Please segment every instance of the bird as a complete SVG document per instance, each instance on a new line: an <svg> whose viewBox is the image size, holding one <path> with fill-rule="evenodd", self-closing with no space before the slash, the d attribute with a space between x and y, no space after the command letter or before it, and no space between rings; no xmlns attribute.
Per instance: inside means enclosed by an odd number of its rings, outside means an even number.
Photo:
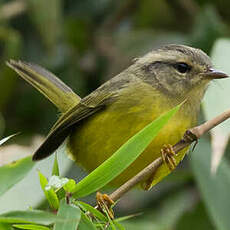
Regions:
<svg viewBox="0 0 230 230"><path fill-rule="evenodd" d="M151 122L167 111L179 104L184 102L177 113L165 126L157 136L137 159L119 175L108 184L113 187L118 187L134 176L154 160L161 156L161 150L165 144L173 145L179 141L186 130L196 125L202 99L211 80L229 77L225 73L214 69L209 56L200 49L178 44L170 44L154 49L141 57L135 59L129 67L103 84L88 95L81 98L52 73L35 64L19 61L11 60L6 64L14 70L23 78L48 98L60 111L61 115L48 134L45 140L35 152L33 156L34 161L40 160L49 156L67 139L66 147L68 155L79 165L90 173L107 159L130 138ZM168 161L159 167L150 181L146 178L140 185L145 189L155 185L171 172ZM188 148L178 153L172 160L178 165L188 150Z"/></svg>

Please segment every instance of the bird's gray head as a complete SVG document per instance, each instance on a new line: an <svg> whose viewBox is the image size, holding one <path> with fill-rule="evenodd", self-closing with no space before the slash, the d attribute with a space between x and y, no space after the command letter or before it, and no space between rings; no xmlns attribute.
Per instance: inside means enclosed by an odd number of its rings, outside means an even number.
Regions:
<svg viewBox="0 0 230 230"><path fill-rule="evenodd" d="M134 63L133 68L137 76L161 91L170 95L175 96L179 96L186 97L187 94L191 94L191 92L199 93L202 97L209 81L215 78L222 78L228 76L222 72L216 71L212 68L212 64L210 59L208 55L203 52L202 50L182 45L168 45L154 50L150 52L141 58L138 58L136 62Z"/></svg>

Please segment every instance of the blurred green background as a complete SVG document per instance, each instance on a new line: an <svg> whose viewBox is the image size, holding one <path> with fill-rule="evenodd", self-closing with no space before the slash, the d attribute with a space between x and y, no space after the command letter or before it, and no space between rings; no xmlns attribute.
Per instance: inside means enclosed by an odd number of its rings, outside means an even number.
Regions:
<svg viewBox="0 0 230 230"><path fill-rule="evenodd" d="M5 65L5 61L11 59L19 59L39 64L54 73L82 97L86 95L108 79L117 74L132 63L132 59L142 55L154 48L164 44L173 43L184 44L200 48L217 59L215 60L221 68L229 68L228 61L230 56L227 52L230 46L228 39L230 32L230 1L226 0L127 0L123 1L101 0L14 0L10 1L0 0L0 133L1 137L20 132L22 134L8 144L31 144L32 137L38 134L45 135L58 117L58 111L38 92L26 83ZM145 213L126 222L127 229L160 229L165 230L174 229L178 230L187 229L230 229L230 224L227 215L230 211L230 201L224 200L230 193L230 178L229 157L226 153L223 166L222 163L214 179L210 174L210 164L204 166L206 162L210 163L211 148L209 136L198 145L198 147L183 162L178 169L149 192L137 191L132 191L117 205L116 212L117 216L138 213ZM76 172L71 169L67 174L77 177ZM218 54L217 44L223 51ZM222 97L222 101L229 101L228 97ZM217 83L215 87L220 88ZM206 118L201 116L201 120ZM17 152L17 147L13 150ZM36 192L32 195L36 197Z"/></svg>

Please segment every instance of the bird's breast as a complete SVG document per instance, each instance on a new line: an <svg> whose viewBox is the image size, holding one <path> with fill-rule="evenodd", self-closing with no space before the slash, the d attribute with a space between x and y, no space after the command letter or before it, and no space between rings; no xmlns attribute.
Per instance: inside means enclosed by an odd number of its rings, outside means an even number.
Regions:
<svg viewBox="0 0 230 230"><path fill-rule="evenodd" d="M123 92L116 101L105 109L97 113L86 119L74 128L68 140L68 152L74 160L89 172L93 170L108 158L131 137L162 114L176 105L172 100L149 87L144 89L138 88L132 91ZM120 185L131 177L138 173L142 169L154 160L160 156L160 150L164 144L175 144L182 136L186 129L192 126L195 120L196 114L191 114L188 116L182 108L169 122L160 132L158 135L137 160L112 182L112 185ZM162 167L159 177L169 173L166 167ZM179 156L178 162L183 157Z"/></svg>

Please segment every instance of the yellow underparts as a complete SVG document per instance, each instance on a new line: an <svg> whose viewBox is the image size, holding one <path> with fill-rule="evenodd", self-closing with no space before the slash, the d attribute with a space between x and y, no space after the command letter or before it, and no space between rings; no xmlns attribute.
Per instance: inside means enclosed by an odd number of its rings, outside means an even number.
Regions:
<svg viewBox="0 0 230 230"><path fill-rule="evenodd" d="M106 109L95 114L78 125L73 131L68 140L67 146L68 152L76 162L89 172L93 170L109 157L123 144L131 137L160 115L180 103L179 102L155 90L150 86L143 84L137 85L134 91L130 89L120 95L119 99ZM145 167L157 158L161 156L160 151L164 144L174 144L180 140L186 129L194 125L196 118L197 109L185 103L180 110L159 133L158 135L142 154L122 173L109 184L112 186L119 186L135 175ZM163 164L156 172L152 185L157 183L170 173L167 165ZM182 160L187 150L183 150L175 157L177 164Z"/></svg>

